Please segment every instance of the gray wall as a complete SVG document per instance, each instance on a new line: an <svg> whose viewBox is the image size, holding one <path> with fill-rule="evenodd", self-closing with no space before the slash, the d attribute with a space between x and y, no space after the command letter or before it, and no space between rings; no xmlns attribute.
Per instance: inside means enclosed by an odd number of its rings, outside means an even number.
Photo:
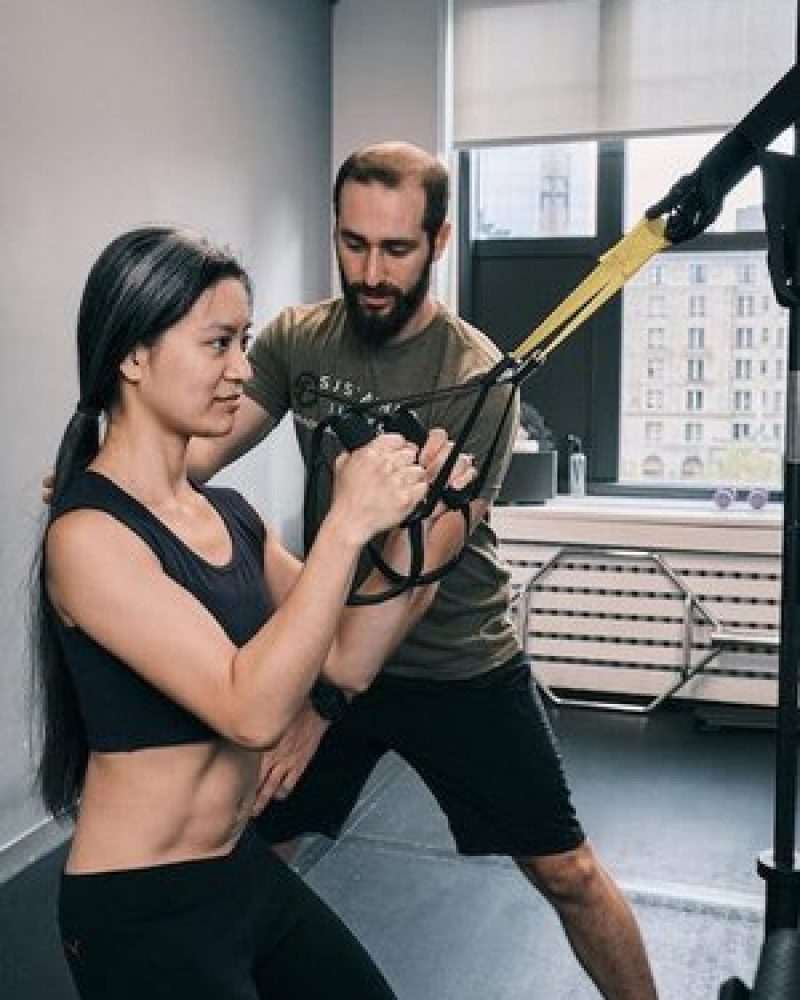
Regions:
<svg viewBox="0 0 800 1000"><path fill-rule="evenodd" d="M0 822L0 874L33 850L44 815L31 795L25 700L25 577L40 519L40 483L76 399L74 325L77 303L88 267L103 245L120 230L148 221L171 221L197 226L238 251L251 269L256 283L256 321L264 320L283 304L318 297L329 291L330 65L330 8L327 0L3 0L0 70L0 338L2 461L0 481ZM294 536L300 492L299 466L289 434L240 464L228 478L240 483L272 522Z"/></svg>
<svg viewBox="0 0 800 1000"><path fill-rule="evenodd" d="M451 151L452 106L451 91L451 0L338 0L333 10L333 54L332 157L334 170L351 151L367 143L396 139L414 142L442 159L452 170L454 192L457 188ZM455 253L453 248L436 268L435 289L440 298L451 304L455 302Z"/></svg>

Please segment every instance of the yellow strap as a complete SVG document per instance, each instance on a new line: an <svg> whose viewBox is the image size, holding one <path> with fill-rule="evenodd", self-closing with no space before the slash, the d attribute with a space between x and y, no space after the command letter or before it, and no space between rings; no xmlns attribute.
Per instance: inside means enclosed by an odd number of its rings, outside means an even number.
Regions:
<svg viewBox="0 0 800 1000"><path fill-rule="evenodd" d="M549 336L553 340L538 352L545 356L579 326L622 287L652 256L670 244L664 234L665 220L658 218L651 220L643 218L624 238L600 257L597 266L527 338L510 353L517 362L522 362Z"/></svg>

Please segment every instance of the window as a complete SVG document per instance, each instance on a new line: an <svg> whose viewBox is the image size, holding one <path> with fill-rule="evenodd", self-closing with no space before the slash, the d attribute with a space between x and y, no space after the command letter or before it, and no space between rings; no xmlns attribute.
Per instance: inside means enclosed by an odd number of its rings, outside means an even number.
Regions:
<svg viewBox="0 0 800 1000"><path fill-rule="evenodd" d="M649 443L656 443L661 442L663 435L663 423L656 421L647 421L645 424L645 441Z"/></svg>
<svg viewBox="0 0 800 1000"><path fill-rule="evenodd" d="M690 284L704 284L706 281L706 263L704 262L693 261L689 265L689 280Z"/></svg>
<svg viewBox="0 0 800 1000"><path fill-rule="evenodd" d="M681 479L698 479L702 477L703 473L703 465L699 457L693 455L686 458L683 462L681 468Z"/></svg>
<svg viewBox="0 0 800 1000"><path fill-rule="evenodd" d="M784 315L774 301L766 261L760 177L757 171L728 195L713 231L655 257L626 283L622 294L605 304L571 342L579 345L574 355L585 383L598 388L576 403L567 400L550 365L522 388L559 437L581 432L592 450L592 475L600 481L632 486L641 481L679 487L682 481L761 483L779 489L782 476L782 432L776 437L770 430L783 421L786 336ZM465 215L462 233L471 233L472 282L461 297L466 316L485 330L506 329L497 341L505 351L517 345L522 334L574 288L598 257L621 237L682 173L690 172L720 135L686 136L686 163L679 160L685 137L674 136L540 145L527 150L515 146L504 161L499 150L482 149L463 156L471 165L464 188L482 195L481 210ZM519 216L503 215L515 184L526 183L529 191L518 199ZM733 424L751 425L750 435L733 438ZM521 289L513 310L507 304L509 287ZM561 167L545 169L547 157L557 157ZM488 290L497 296L497 305L488 305ZM570 178L568 184L555 183L558 176ZM509 253L508 239L520 239ZM762 420L767 432L757 433Z"/></svg>
<svg viewBox="0 0 800 1000"><path fill-rule="evenodd" d="M645 406L647 410L663 410L664 398L663 391L659 389L649 389L646 391L645 402Z"/></svg>
<svg viewBox="0 0 800 1000"><path fill-rule="evenodd" d="M687 372L687 380L690 382L696 382L703 381L704 377L704 363L703 359L690 358L688 361Z"/></svg>
<svg viewBox="0 0 800 1000"><path fill-rule="evenodd" d="M658 455L651 454L643 461L642 472L645 479L663 479L664 467L663 459Z"/></svg>
<svg viewBox="0 0 800 1000"><path fill-rule="evenodd" d="M474 180L472 234L477 240L593 236L596 231L596 179L597 144L593 142L570 143L492 148L475 151L473 163Z"/></svg>
<svg viewBox="0 0 800 1000"><path fill-rule="evenodd" d="M691 389L686 392L686 409L689 411L698 411L702 410L704 401L703 390Z"/></svg>
<svg viewBox="0 0 800 1000"><path fill-rule="evenodd" d="M746 260L742 260L739 264L737 270L737 277L739 284L753 284L756 282L757 266L754 261Z"/></svg>
<svg viewBox="0 0 800 1000"><path fill-rule="evenodd" d="M747 423L735 422L732 426L732 438L736 441L742 441L751 438L751 425Z"/></svg>
<svg viewBox="0 0 800 1000"><path fill-rule="evenodd" d="M700 443L703 439L703 424L699 422L687 422L684 426L684 441L687 443Z"/></svg>
<svg viewBox="0 0 800 1000"><path fill-rule="evenodd" d="M706 314L706 300L704 295L691 295L689 298L689 315L692 317L704 317Z"/></svg>
<svg viewBox="0 0 800 1000"><path fill-rule="evenodd" d="M705 346L705 327L688 327L688 346L689 350L702 350Z"/></svg>
<svg viewBox="0 0 800 1000"><path fill-rule="evenodd" d="M750 317L755 315L755 297L752 295L739 295L736 299L736 316L743 317Z"/></svg>

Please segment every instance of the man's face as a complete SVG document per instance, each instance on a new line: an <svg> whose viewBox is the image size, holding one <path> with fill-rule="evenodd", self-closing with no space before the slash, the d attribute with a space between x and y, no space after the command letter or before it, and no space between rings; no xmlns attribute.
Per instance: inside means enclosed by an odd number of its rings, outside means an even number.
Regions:
<svg viewBox="0 0 800 1000"><path fill-rule="evenodd" d="M421 185L408 183L396 188L388 188L378 182L364 183L349 181L344 184L340 195L339 216L335 234L335 244L345 302L354 331L367 343L379 346L391 339L404 339L417 333L428 320L424 307L428 299L432 263L440 254L444 244L437 238L433 247L422 225L425 208L425 194Z"/></svg>

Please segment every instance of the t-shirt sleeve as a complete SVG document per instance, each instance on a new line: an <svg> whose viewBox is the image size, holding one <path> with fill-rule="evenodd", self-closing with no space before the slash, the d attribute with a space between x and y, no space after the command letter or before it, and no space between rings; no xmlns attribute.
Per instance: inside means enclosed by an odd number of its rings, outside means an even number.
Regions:
<svg viewBox="0 0 800 1000"><path fill-rule="evenodd" d="M286 309L262 329L251 346L248 357L252 370L252 376L245 386L246 393L278 422L291 406L289 352L288 348L293 326L291 310Z"/></svg>
<svg viewBox="0 0 800 1000"><path fill-rule="evenodd" d="M511 458L519 419L519 404L518 393L507 386L500 386L490 390L476 421L461 450L473 456L479 476L484 476L478 496L482 499L492 502L499 492ZM476 398L472 396L458 403L453 432L458 435ZM484 474L484 465L490 455L488 468ZM509 405L509 396L513 393L512 397Z"/></svg>

